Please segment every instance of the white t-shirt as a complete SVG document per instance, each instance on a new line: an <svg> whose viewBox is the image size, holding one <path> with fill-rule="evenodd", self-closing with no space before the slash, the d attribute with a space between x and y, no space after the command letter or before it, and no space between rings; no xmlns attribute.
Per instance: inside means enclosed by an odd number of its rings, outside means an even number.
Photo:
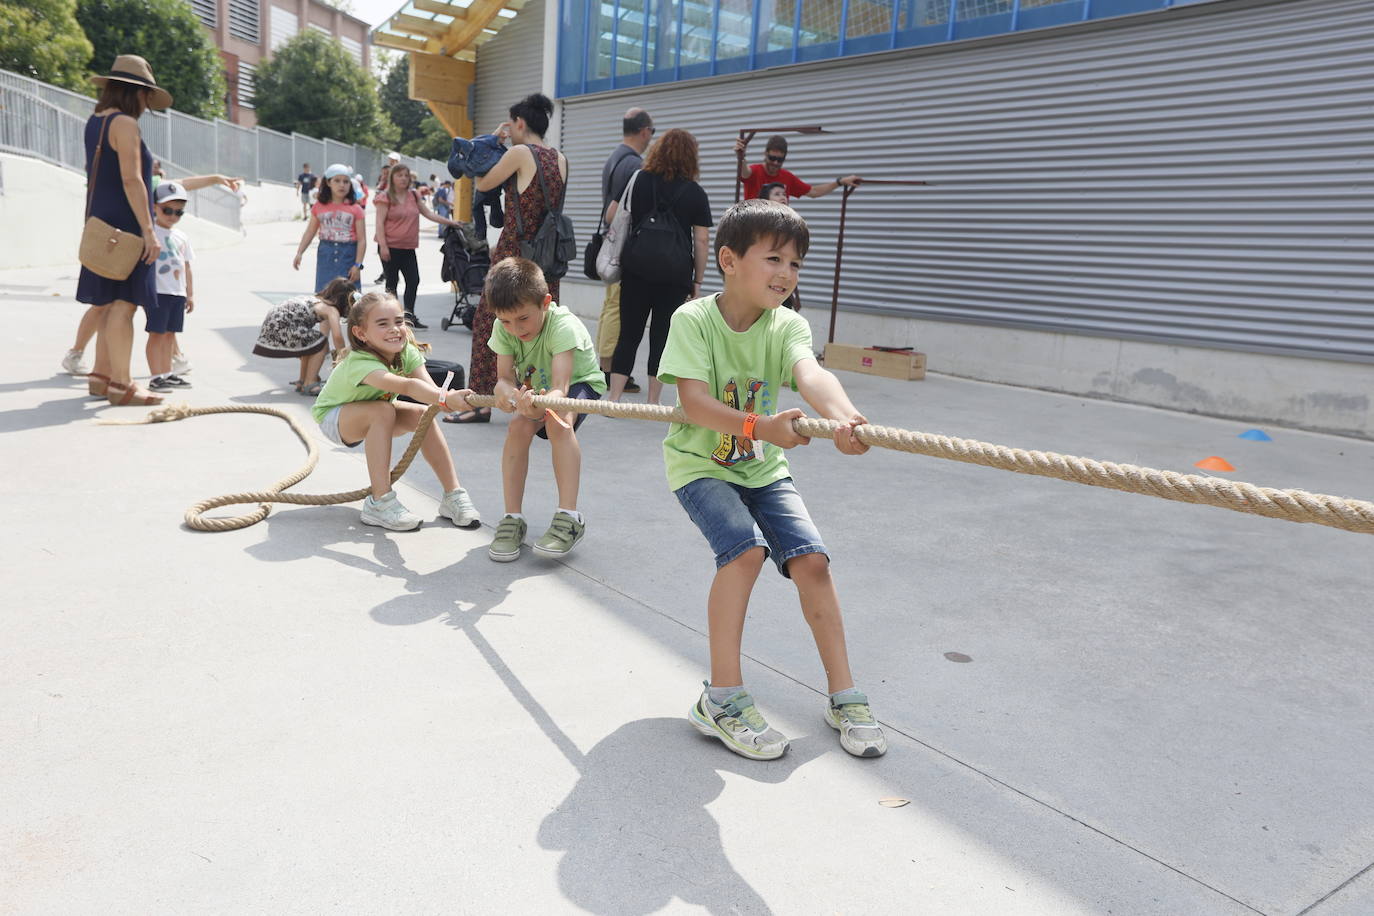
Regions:
<svg viewBox="0 0 1374 916"><path fill-rule="evenodd" d="M156 263L156 292L161 295L187 296L186 271L193 258L193 251L187 238L179 229L168 229L155 224L155 233L162 247Z"/></svg>

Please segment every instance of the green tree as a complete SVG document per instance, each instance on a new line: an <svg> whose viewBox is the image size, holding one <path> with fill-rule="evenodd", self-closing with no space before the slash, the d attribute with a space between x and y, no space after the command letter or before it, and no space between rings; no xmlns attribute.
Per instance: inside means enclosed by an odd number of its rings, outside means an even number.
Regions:
<svg viewBox="0 0 1374 916"><path fill-rule="evenodd" d="M375 80L345 52L338 42L314 29L305 29L277 50L271 60L260 65L255 84L259 125L282 132L298 131L311 136L382 148L394 146L400 133L382 108Z"/></svg>
<svg viewBox="0 0 1374 916"><path fill-rule="evenodd" d="M0 68L78 91L92 93L93 87L88 78L93 49L76 18L76 0L0 0Z"/></svg>
<svg viewBox="0 0 1374 916"><path fill-rule="evenodd" d="M379 97L383 108L399 131L398 144L403 147L423 138L423 120L430 115L428 107L422 102L410 98L408 94L410 63L408 54L403 54L389 69L379 88Z"/></svg>
<svg viewBox="0 0 1374 916"><path fill-rule="evenodd" d="M407 155L447 161L451 150L451 137L448 131L433 114L427 112L420 125L420 136L400 145L399 151Z"/></svg>
<svg viewBox="0 0 1374 916"><path fill-rule="evenodd" d="M176 110L205 118L223 116L227 90L222 62L209 34L184 0L77 0L77 18L94 47L93 66L97 72L104 73L119 54L137 54L147 60L159 85L171 92Z"/></svg>

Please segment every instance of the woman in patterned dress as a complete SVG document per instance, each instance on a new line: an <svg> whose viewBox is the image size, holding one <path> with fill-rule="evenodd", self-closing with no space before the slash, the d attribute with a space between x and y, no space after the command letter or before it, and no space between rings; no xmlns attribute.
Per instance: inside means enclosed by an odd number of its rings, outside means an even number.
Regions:
<svg viewBox="0 0 1374 916"><path fill-rule="evenodd" d="M476 190L487 191L504 185L506 218L491 260L494 264L507 257L518 256L520 242L532 240L552 205L562 203L568 171L567 157L544 142L554 104L545 96L536 92L509 108L510 119L493 132L503 140L509 139L512 145L487 175L475 179ZM472 351L468 378L471 389L477 394L492 394L496 378L496 355L488 346L495 319L483 293L472 326ZM492 416L489 407L449 415L444 422L463 423L487 423ZM550 281L547 286L555 301L559 298L559 281ZM545 200L538 177L540 171L553 202ZM511 211L520 207L521 220L514 219ZM516 225L522 221L524 229L522 238Z"/></svg>

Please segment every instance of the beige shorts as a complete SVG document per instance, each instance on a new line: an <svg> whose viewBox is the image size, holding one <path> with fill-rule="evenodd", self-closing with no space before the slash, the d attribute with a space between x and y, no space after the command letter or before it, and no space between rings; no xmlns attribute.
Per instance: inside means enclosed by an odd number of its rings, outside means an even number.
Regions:
<svg viewBox="0 0 1374 916"><path fill-rule="evenodd" d="M610 359L613 355L619 339L620 331L620 282L607 285L603 308L598 323L597 340L596 345L599 358Z"/></svg>

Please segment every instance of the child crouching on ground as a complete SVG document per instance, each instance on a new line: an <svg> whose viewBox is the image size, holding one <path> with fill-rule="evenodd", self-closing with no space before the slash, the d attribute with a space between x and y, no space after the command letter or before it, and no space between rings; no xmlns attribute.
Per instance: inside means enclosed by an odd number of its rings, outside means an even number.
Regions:
<svg viewBox="0 0 1374 916"><path fill-rule="evenodd" d="M740 661L743 628L751 592L767 557L794 583L827 675L829 698L824 715L846 751L856 756L877 757L887 751L886 739L851 676L838 597L830 575L828 553L793 484L784 450L810 441L796 433L791 422L804 413L798 408L777 412L782 386L791 384L820 415L844 424L835 432L834 444L843 455L858 455L869 449L853 435L853 427L868 422L851 403L837 378L814 359L809 324L796 313L778 308L794 290L810 237L805 223L792 209L763 199L733 205L716 228L715 249L725 291L686 303L674 314L659 372L660 380L677 386L679 404L692 423L672 425L663 445L669 487L712 547L717 569L708 597L711 679L688 715L692 725L736 753L755 759L774 759L787 751L788 739L767 724L744 685Z"/></svg>
<svg viewBox="0 0 1374 916"><path fill-rule="evenodd" d="M328 439L349 448L364 445L372 493L364 500L361 522L398 531L417 529L423 521L400 503L389 482L393 437L414 431L425 409L419 405L394 400L400 393L424 404L444 403L445 393L435 386L425 369L423 356L406 324L401 304L390 294L374 291L363 296L351 307L348 317L349 350L331 373L311 412ZM462 489L444 436L434 431L424 439L420 451L445 490L439 512L460 527L477 528L481 518L466 491ZM447 395L465 407L466 389Z"/></svg>
<svg viewBox="0 0 1374 916"><path fill-rule="evenodd" d="M590 334L577 316L553 302L540 268L533 261L511 256L494 265L486 278L485 297L497 320L488 345L497 355L496 405L505 412L519 414L510 420L502 458L503 487L506 513L499 525L488 555L498 563L518 559L528 527L521 511L532 441L537 436L550 442L559 505L548 530L534 545L535 552L555 558L569 553L583 537L586 524L577 508L581 454L576 431L587 415L567 413L551 416L531 403L534 395L598 400L607 388Z"/></svg>
<svg viewBox="0 0 1374 916"><path fill-rule="evenodd" d="M254 354L271 358L300 358L299 378L291 385L300 394L318 397L323 387L319 372L331 347L337 353L345 348L342 323L357 295L353 284L345 278L335 278L313 296L292 297L270 308L263 322L253 350Z"/></svg>

